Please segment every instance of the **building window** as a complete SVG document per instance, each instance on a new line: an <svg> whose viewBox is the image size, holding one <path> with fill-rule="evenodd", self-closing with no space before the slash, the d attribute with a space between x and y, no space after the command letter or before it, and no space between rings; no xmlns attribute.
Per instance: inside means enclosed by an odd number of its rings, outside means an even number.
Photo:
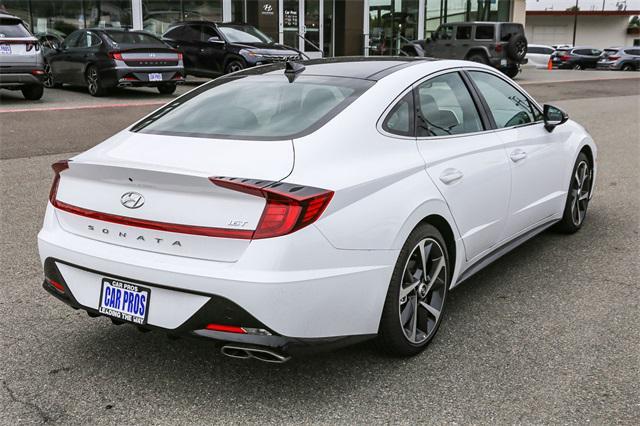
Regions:
<svg viewBox="0 0 640 426"><path fill-rule="evenodd" d="M369 40L370 44L369 51L370 55L399 55L400 48L410 41L418 38L418 16L419 0L370 0L369 7Z"/></svg>
<svg viewBox="0 0 640 426"><path fill-rule="evenodd" d="M142 0L143 18L143 28L148 31L159 35L164 33L173 24L180 21L191 20L207 20L217 22L222 22L222 0L209 0L195 1L183 0L179 1L157 0Z"/></svg>

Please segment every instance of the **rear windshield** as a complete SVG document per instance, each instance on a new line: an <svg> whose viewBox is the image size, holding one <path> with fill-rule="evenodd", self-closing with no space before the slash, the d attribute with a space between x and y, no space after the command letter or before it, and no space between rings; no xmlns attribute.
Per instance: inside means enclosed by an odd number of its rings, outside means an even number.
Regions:
<svg viewBox="0 0 640 426"><path fill-rule="evenodd" d="M114 42L118 44L132 44L149 45L153 45L164 46L164 43L156 37L149 34L137 32L123 32L120 31L116 32L106 32L107 36Z"/></svg>
<svg viewBox="0 0 640 426"><path fill-rule="evenodd" d="M502 42L507 42L514 36L518 34L524 34L524 27L520 24L500 24L500 38Z"/></svg>
<svg viewBox="0 0 640 426"><path fill-rule="evenodd" d="M604 49L602 56L607 56L607 57L611 55L615 55L618 51L617 49Z"/></svg>
<svg viewBox="0 0 640 426"><path fill-rule="evenodd" d="M0 19L0 38L16 38L31 37L31 35L27 29L25 28L23 24L15 19Z"/></svg>
<svg viewBox="0 0 640 426"><path fill-rule="evenodd" d="M169 104L147 119L134 126L131 130L145 133L182 136L263 140L289 139L308 133L320 127L373 85L372 81L336 77L300 76L292 83L282 74L218 79L197 89Z"/></svg>

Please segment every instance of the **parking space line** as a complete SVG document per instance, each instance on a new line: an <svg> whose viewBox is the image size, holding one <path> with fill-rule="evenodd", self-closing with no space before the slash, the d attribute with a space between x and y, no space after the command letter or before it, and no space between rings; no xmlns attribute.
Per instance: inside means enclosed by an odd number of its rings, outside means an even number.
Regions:
<svg viewBox="0 0 640 426"><path fill-rule="evenodd" d="M170 101L170 99L164 101L141 102L131 103L104 104L88 105L67 106L49 107L22 108L0 109L0 113L11 113L34 112L44 112L68 110L89 109L114 108L132 107L147 106L162 105Z"/></svg>

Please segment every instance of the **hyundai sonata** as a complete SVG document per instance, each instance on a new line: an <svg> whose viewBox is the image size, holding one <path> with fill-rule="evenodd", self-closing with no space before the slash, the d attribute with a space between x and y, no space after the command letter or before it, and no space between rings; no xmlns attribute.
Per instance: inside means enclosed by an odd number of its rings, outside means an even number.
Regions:
<svg viewBox="0 0 640 426"><path fill-rule="evenodd" d="M75 308L122 323L221 342L224 355L281 362L298 353L376 338L383 349L402 356L416 355L432 340L442 320L448 292L495 259L552 225L569 234L582 227L596 175L596 146L587 132L558 108L541 106L514 82L488 66L464 61L350 58L264 66L224 76L190 91L90 150L54 165L55 176L39 242L47 292Z"/></svg>

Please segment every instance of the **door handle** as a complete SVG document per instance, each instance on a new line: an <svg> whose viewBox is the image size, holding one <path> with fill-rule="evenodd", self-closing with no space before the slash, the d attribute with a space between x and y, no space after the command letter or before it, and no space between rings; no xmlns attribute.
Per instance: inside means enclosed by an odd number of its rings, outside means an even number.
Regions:
<svg viewBox="0 0 640 426"><path fill-rule="evenodd" d="M512 161L517 163L518 162L525 159L527 157L527 153L521 149L517 149L512 152L511 151L510 157Z"/></svg>
<svg viewBox="0 0 640 426"><path fill-rule="evenodd" d="M463 177L463 173L457 169L449 168L445 170L442 173L439 178L443 183L447 184L447 185L459 180Z"/></svg>

